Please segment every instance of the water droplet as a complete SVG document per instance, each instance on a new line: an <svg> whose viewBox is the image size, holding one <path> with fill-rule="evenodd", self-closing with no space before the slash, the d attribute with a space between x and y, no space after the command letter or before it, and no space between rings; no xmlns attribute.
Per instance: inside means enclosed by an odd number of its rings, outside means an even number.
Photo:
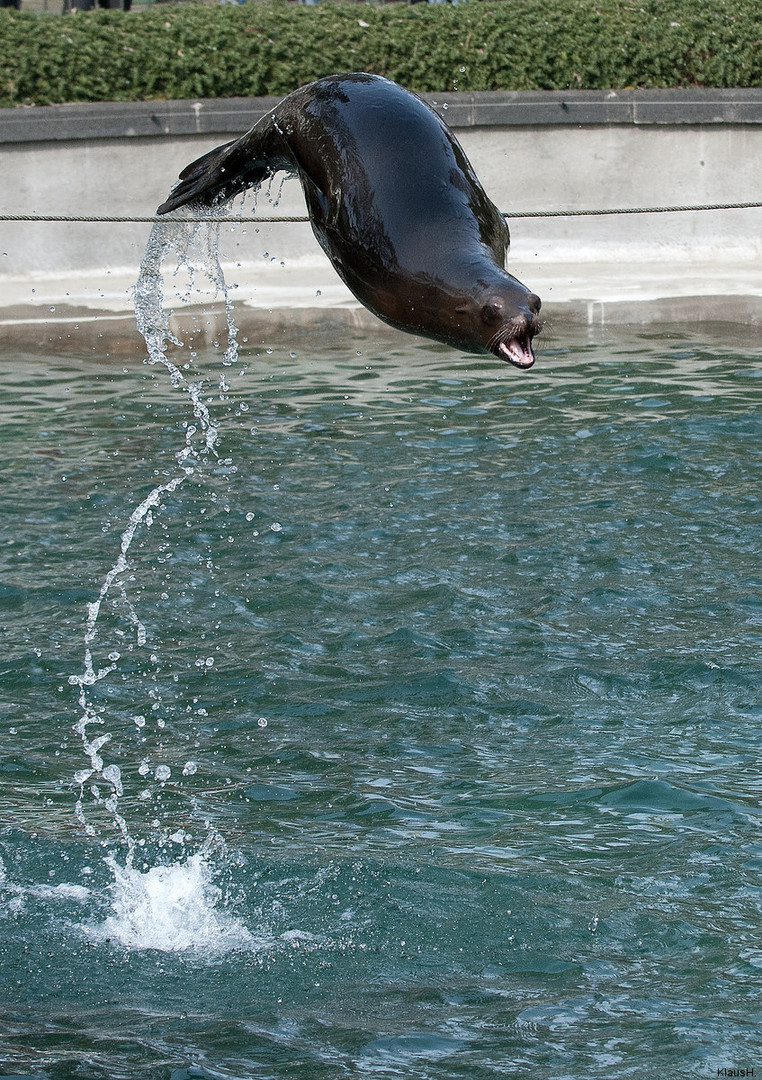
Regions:
<svg viewBox="0 0 762 1080"><path fill-rule="evenodd" d="M282 531L282 525L277 522L273 522L270 527L271 531L276 532L276 533Z"/></svg>
<svg viewBox="0 0 762 1080"><path fill-rule="evenodd" d="M260 717L257 722L259 727L263 728L267 727L268 722L266 718L262 717Z"/></svg>
<svg viewBox="0 0 762 1080"><path fill-rule="evenodd" d="M187 776L196 774L198 767L197 763L193 761L189 761L184 764L183 770L183 775Z"/></svg>
<svg viewBox="0 0 762 1080"><path fill-rule="evenodd" d="M164 782L169 779L171 775L171 771L169 767L165 765L161 765L156 768L154 775L156 780Z"/></svg>
<svg viewBox="0 0 762 1080"><path fill-rule="evenodd" d="M104 769L102 774L104 779L113 785L116 794L120 796L124 793L121 781L121 775L119 767L114 764L108 766Z"/></svg>

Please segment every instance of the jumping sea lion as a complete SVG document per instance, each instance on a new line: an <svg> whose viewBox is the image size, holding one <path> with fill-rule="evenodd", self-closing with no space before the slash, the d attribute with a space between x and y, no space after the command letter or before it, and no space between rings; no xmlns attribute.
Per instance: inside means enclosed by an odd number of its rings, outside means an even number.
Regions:
<svg viewBox="0 0 762 1080"><path fill-rule="evenodd" d="M187 166L158 213L162 215L190 202L207 205L226 200L282 170L300 178L315 236L341 278L360 301L379 318L404 331L429 337L467 352L488 352L523 369L533 365L532 338L539 329L540 299L504 269L510 238L505 219L486 195L461 146L436 112L415 94L380 76L355 73L325 77L294 91L241 138L218 147Z"/></svg>

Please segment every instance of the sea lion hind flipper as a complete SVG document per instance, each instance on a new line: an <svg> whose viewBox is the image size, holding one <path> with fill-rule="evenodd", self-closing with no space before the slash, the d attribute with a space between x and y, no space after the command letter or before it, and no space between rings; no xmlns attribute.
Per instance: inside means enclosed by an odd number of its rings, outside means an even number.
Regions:
<svg viewBox="0 0 762 1080"><path fill-rule="evenodd" d="M256 127L240 138L215 148L189 164L180 173L179 182L173 189L166 201L159 206L157 213L163 215L190 203L198 203L204 206L210 206L217 201L225 201L251 187L256 187L280 168L284 168L286 163L268 153L267 140L261 136L265 134Z"/></svg>

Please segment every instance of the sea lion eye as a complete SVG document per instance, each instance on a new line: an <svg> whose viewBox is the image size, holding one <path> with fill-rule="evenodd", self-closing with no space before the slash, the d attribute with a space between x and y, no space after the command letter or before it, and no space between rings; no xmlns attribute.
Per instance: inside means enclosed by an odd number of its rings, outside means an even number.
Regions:
<svg viewBox="0 0 762 1080"><path fill-rule="evenodd" d="M493 298L482 307L481 316L484 322L491 323L502 321L503 317L503 303L501 299L497 298Z"/></svg>

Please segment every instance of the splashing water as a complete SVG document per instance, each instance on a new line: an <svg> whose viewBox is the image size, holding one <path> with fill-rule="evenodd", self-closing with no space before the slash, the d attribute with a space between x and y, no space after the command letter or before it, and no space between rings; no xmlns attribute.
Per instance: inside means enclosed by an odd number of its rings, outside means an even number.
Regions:
<svg viewBox="0 0 762 1080"><path fill-rule="evenodd" d="M242 922L218 907L224 896L215 881L215 869L210 859L213 848L220 846L218 841L206 845L183 862L153 867L142 873L131 865L120 865L112 853L105 860L112 872L112 912L102 923L82 927L92 940L116 942L127 948L168 952L194 951L207 957L252 947L256 940Z"/></svg>
<svg viewBox="0 0 762 1080"><path fill-rule="evenodd" d="M200 471L207 460L218 458L219 431L204 400L204 380L192 381L167 354L169 346L182 347L182 343L170 329L171 312L165 311L162 265L172 251L177 256L175 279L181 271L187 272L188 284L180 300L190 301L199 268L214 288L214 296L224 296L228 340L221 363L226 367L238 361L238 346L231 301L218 256L219 223L191 222L175 218L153 225L134 290L137 325L147 344L146 364L165 367L173 386L187 394L195 421L186 425L184 444L176 453L177 473L168 480L155 486L132 512L121 536L118 556L102 582L97 598L88 605L83 671L69 677L69 684L79 688L78 700L81 714L73 728L80 738L88 764L73 775L80 792L75 807L76 817L89 836L100 836L87 817L85 788L88 784L93 806L105 809L127 854L121 866L112 850L105 859L113 875L113 916L102 926L103 933L134 947L180 949L200 944L210 948L212 939L227 948L232 941L242 945L248 932L214 907L221 898L208 859L212 848L206 848L179 864L153 867L142 873L133 867L137 843L119 806L124 790L121 768L114 762L106 762L103 752L113 734L103 730L107 721L95 699L94 688L118 671L120 652L109 652L108 663L100 664L95 658L102 607L113 592L127 620L129 635L139 649L147 645L147 632L127 591L130 548L138 531L150 529L154 514L187 479ZM207 212L218 218L227 209L216 205ZM220 380L221 393L227 390L223 371Z"/></svg>
<svg viewBox="0 0 762 1080"><path fill-rule="evenodd" d="M209 410L202 399L203 383L189 382L167 355L168 343L180 347L182 343L171 331L169 325L170 315L164 309L164 288L162 264L172 249L177 253L176 277L181 269L186 269L188 277L187 289L179 297L186 302L190 300L196 281L196 268L198 264L214 289L214 295L222 295L224 299L228 340L222 361L225 367L235 363L238 357L237 331L234 323L232 303L219 260L219 222L201 223L173 219L166 222L158 222L153 225L134 291L134 302L138 329L146 341L149 365L161 364L168 370L173 386L183 388L189 396L198 426L190 425L186 433L186 446L178 455L178 462L184 466L195 454L193 441L198 432L203 438L201 454L214 453L219 431L211 422ZM218 219L222 208L215 206L207 211ZM224 373L221 377L221 389L225 390Z"/></svg>

